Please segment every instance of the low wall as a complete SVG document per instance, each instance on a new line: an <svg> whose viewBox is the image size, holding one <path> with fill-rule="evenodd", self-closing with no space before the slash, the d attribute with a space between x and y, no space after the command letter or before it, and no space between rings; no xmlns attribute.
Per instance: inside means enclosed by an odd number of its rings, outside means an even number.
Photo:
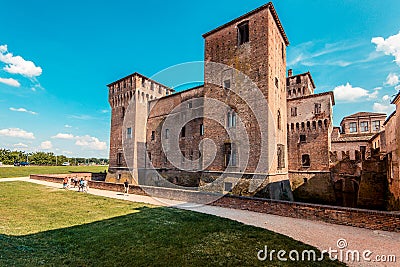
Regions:
<svg viewBox="0 0 400 267"><path fill-rule="evenodd" d="M239 209L288 217L320 221L336 224L345 225L376 230L400 232L400 213L396 213L341 207L274 200L250 197L245 197L215 194L189 190L144 186L130 186L130 193L190 202L203 203L209 203L212 201L211 205L228 208ZM95 181L89 181L89 187L99 189L121 192L123 192L123 184L118 184ZM42 180L61 184L64 176L31 175L31 179Z"/></svg>

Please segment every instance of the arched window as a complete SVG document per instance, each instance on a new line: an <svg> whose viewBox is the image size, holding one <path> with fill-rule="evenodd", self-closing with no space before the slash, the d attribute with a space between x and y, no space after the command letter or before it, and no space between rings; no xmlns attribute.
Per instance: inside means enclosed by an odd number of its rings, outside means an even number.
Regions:
<svg viewBox="0 0 400 267"><path fill-rule="evenodd" d="M232 128L236 127L236 115L235 111L229 111L227 114L227 124L228 128Z"/></svg>

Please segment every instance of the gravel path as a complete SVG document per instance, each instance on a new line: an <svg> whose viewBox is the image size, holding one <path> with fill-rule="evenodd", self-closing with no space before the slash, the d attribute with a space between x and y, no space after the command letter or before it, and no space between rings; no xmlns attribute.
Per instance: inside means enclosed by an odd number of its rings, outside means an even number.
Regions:
<svg viewBox="0 0 400 267"><path fill-rule="evenodd" d="M91 194L136 202L141 202L155 205L166 206L171 206L179 208L218 216L234 220L245 224L259 227L288 236L294 239L316 247L321 250L338 250L337 243L339 239L345 239L347 244L346 248L338 251L344 251L342 259L350 266L400 266L400 233L381 231L377 231L347 226L338 225L315 221L285 217L242 210L231 209L213 206L203 205L138 195L124 195L118 192L94 189L89 189L89 193ZM61 184L37 180L31 180L27 177L21 178L0 179L1 182L20 180L48 186L62 188ZM350 250L358 250L361 258L361 262L346 261L346 253ZM395 254L397 263L390 262L380 263L375 261L375 256L387 256ZM369 257L371 262L362 261L362 253L366 250L373 252ZM340 260L340 252L333 255L338 255Z"/></svg>

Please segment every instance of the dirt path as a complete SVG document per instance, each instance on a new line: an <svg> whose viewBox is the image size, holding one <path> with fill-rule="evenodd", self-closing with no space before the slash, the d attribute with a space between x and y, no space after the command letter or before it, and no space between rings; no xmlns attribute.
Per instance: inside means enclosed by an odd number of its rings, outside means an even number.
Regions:
<svg viewBox="0 0 400 267"><path fill-rule="evenodd" d="M321 250L338 250L337 254L340 260L340 250L343 254L342 259L350 266L400 266L400 233L381 231L377 231L347 226L331 224L315 221L285 217L242 210L231 209L213 206L203 205L138 195L124 195L118 192L94 189L90 189L89 192L91 194L136 202L140 202L163 206L171 206L179 208L218 216L270 230L293 238L294 239L316 247ZM2 182L20 180L48 186L62 188L61 184L53 183L25 178L13 178L9 179L0 179ZM346 254L351 250L359 250L361 262L346 261ZM397 263L385 262L387 263L379 263L375 261L375 256L387 256L395 254ZM369 250L373 253L369 256L371 262L362 261L362 255L365 250ZM346 240L347 246L343 249L338 249L337 242L341 239Z"/></svg>

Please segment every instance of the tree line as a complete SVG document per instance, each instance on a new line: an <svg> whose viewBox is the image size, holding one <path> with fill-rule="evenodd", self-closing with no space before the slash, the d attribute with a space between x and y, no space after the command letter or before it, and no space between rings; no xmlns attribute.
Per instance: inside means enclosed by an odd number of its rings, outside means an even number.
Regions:
<svg viewBox="0 0 400 267"><path fill-rule="evenodd" d="M17 162L28 162L33 165L37 165L58 166L62 165L64 162L68 162L72 165L93 164L108 164L108 159L100 158L79 158L69 157L62 155L56 155L51 152L36 152L30 153L22 151L13 151L6 149L0 149L0 162L5 165L11 165Z"/></svg>

